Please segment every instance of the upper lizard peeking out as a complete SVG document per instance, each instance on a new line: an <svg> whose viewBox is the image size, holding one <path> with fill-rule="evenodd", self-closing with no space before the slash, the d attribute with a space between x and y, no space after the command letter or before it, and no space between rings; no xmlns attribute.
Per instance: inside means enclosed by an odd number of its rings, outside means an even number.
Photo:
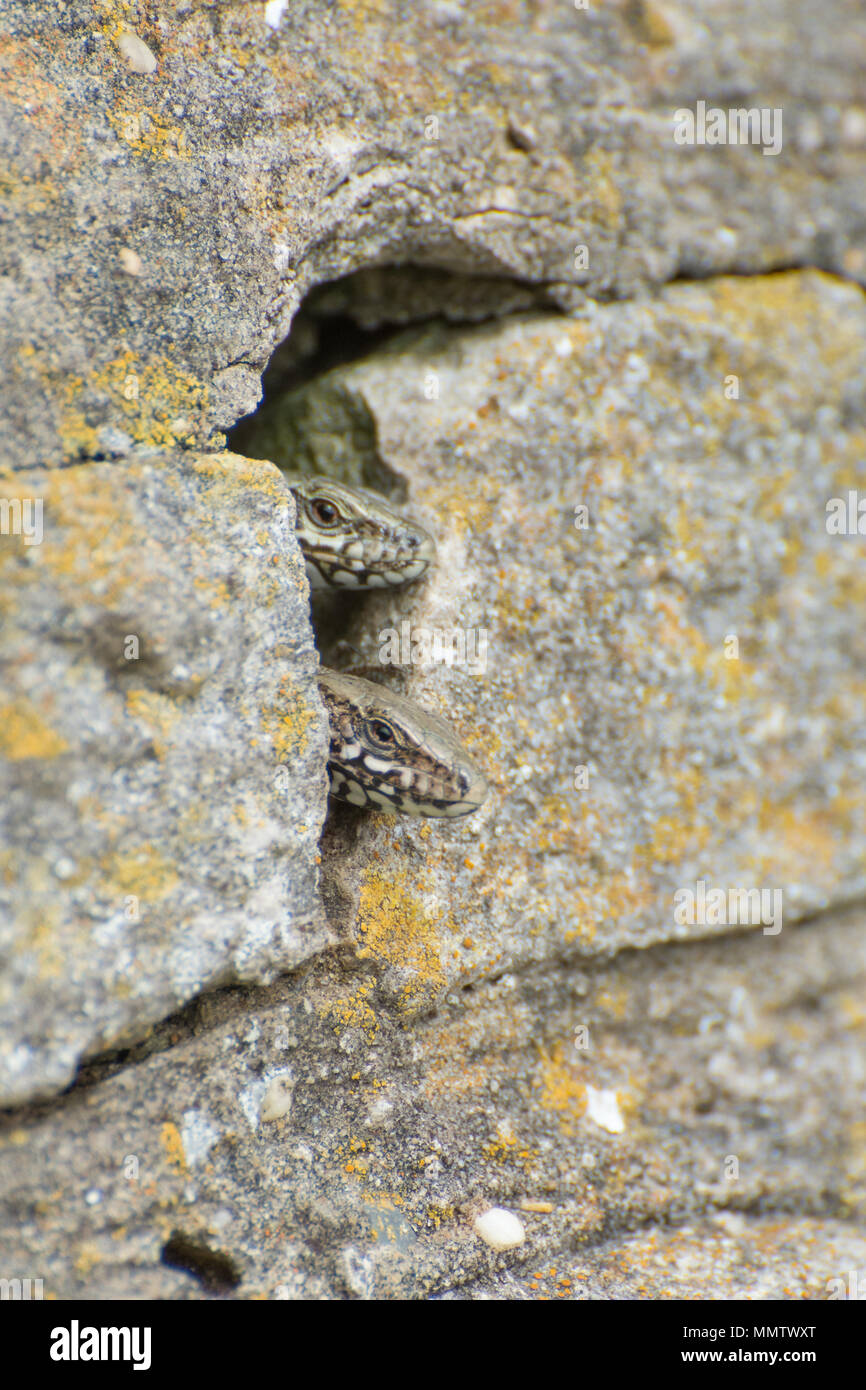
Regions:
<svg viewBox="0 0 866 1390"><path fill-rule="evenodd" d="M297 505L296 532L305 557L307 573L311 588L319 590L336 587L362 589L399 587L417 579L425 573L435 556L435 542L424 529L396 513L376 494L365 489L345 486L335 480L323 477L288 476L286 480Z"/></svg>

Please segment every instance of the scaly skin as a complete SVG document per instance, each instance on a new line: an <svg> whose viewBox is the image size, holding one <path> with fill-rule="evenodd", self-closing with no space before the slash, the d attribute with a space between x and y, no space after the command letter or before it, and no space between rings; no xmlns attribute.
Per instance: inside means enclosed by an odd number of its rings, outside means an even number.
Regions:
<svg viewBox="0 0 866 1390"><path fill-rule="evenodd" d="M332 795L351 804L392 812L433 817L461 817L477 810L489 794L486 782L446 723L406 698L363 679L321 668L319 672L319 688L328 710L331 732L329 767Z"/></svg>
<svg viewBox="0 0 866 1390"><path fill-rule="evenodd" d="M378 495L365 489L352 487L327 478L290 476L286 480L297 504L296 533L304 554L309 581L313 589L360 589L400 587L421 577L435 557L435 543L423 528L399 515Z"/></svg>
<svg viewBox="0 0 866 1390"><path fill-rule="evenodd" d="M318 685L329 714L331 737L328 763L332 796L358 806L368 806L388 812L435 817L459 817L473 813L487 797L488 785L446 723L406 698L360 678L320 668ZM313 589L400 587L422 576L435 556L434 542L425 530L396 513L376 494L323 478L288 478L297 506L296 529Z"/></svg>

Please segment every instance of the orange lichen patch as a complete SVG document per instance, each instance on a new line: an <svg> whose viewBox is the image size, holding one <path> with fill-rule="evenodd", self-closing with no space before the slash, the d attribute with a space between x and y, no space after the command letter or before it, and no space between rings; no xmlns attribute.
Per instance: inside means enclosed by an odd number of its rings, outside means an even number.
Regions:
<svg viewBox="0 0 866 1390"><path fill-rule="evenodd" d="M662 816L655 821L650 841L645 845L637 847L637 853L643 863L678 863L691 850L704 848L711 839L709 827L692 825L678 816Z"/></svg>
<svg viewBox="0 0 866 1390"><path fill-rule="evenodd" d="M814 384L807 374L798 380L798 400L805 406L813 395L823 393L826 379L846 380L846 369L862 353L862 336L853 318L829 311L827 297L820 294L822 282L832 286L839 283L835 278L818 271L792 271L781 274L756 277L748 283L737 277L719 277L706 283L721 330L752 351L749 368L775 379L777 356L766 352L767 344L773 343L777 352L790 350L790 360L798 360L803 335L807 334L827 369L827 377Z"/></svg>
<svg viewBox="0 0 866 1390"><path fill-rule="evenodd" d="M27 943L38 964L38 975L44 981L61 980L68 969L68 943L65 939L63 917L60 902L55 898L46 900L45 875L31 872L27 873L28 883L35 891L35 895L29 901L25 898L26 905L22 914L22 924L27 927Z"/></svg>
<svg viewBox="0 0 866 1390"><path fill-rule="evenodd" d="M291 497L280 470L271 462L247 457L227 451L220 453L197 454L192 462L193 472L212 480L212 485L202 495L202 501L217 513L229 503L235 501L240 493L252 491L260 493L275 507L288 511L291 504ZM270 543L269 532L262 532L262 544Z"/></svg>
<svg viewBox="0 0 866 1390"><path fill-rule="evenodd" d="M592 809L577 793L572 799L555 793L542 800L534 827L535 850L539 853L552 853L570 852L577 862L584 860L593 847L597 833L592 824Z"/></svg>
<svg viewBox="0 0 866 1390"><path fill-rule="evenodd" d="M0 753L11 760L21 760L31 758L53 758L68 750L69 746L65 738L50 727L35 708L26 700L21 699L0 708Z"/></svg>
<svg viewBox="0 0 866 1390"><path fill-rule="evenodd" d="M381 1195L377 1193L365 1192L361 1194L361 1200L378 1211L387 1212L398 1212L406 1204L405 1199L402 1195L395 1193Z"/></svg>
<svg viewBox="0 0 866 1390"><path fill-rule="evenodd" d="M800 484L799 475L794 468L780 468L777 472L756 480L754 484L754 498L752 509L755 517L768 523L778 524L784 520L791 496L795 494ZM789 552L796 555L801 548L801 538L795 535L788 537Z"/></svg>
<svg viewBox="0 0 866 1390"><path fill-rule="evenodd" d="M97 1266L101 1263L103 1258L102 1253L93 1242L84 1242L79 1247L73 1265L77 1273L85 1278Z"/></svg>
<svg viewBox="0 0 866 1390"><path fill-rule="evenodd" d="M713 648L705 647L702 653L696 648L696 664L707 680L719 687L725 698L729 701L756 694L754 669L742 653L742 644L737 655L728 655L723 648Z"/></svg>
<svg viewBox="0 0 866 1390"><path fill-rule="evenodd" d="M334 1151L335 1160L340 1162L343 1171L350 1176L366 1177L376 1157L370 1152L367 1141L350 1134L347 1143L337 1145ZM379 1194L368 1199L381 1210L393 1210L393 1197L383 1197Z"/></svg>
<svg viewBox="0 0 866 1390"><path fill-rule="evenodd" d="M866 1025L866 1001L860 998L845 994L838 996L837 1002L838 1008L844 1027L856 1030ZM864 1126L864 1139L866 1139L866 1126ZM864 1145L864 1154L866 1154L866 1145Z"/></svg>
<svg viewBox="0 0 866 1390"><path fill-rule="evenodd" d="M287 124L309 118L310 106L315 104L313 94L317 92L315 67L312 63L288 45L282 45L272 50L266 50L257 56L268 68L273 78L275 96L279 105L282 120ZM239 46L231 45L228 50L239 65L245 66L248 60ZM269 202L273 202L272 187L267 186L263 191ZM249 23L244 15L244 24Z"/></svg>
<svg viewBox="0 0 866 1390"><path fill-rule="evenodd" d="M348 1028L357 1028L363 1032L368 1041L374 1041L379 1025L374 1011L369 1001L369 997L374 988L374 982L366 979L351 994L330 1000L320 1007L321 1016L334 1024L335 1030L339 1033Z"/></svg>
<svg viewBox="0 0 866 1390"><path fill-rule="evenodd" d="M160 1137L168 1162L186 1171L187 1165L182 1139L178 1127L172 1122L166 1122L161 1126Z"/></svg>
<svg viewBox="0 0 866 1390"><path fill-rule="evenodd" d="M189 158L190 153L184 129L152 106L140 106L134 96L124 96L118 100L113 110L106 112L108 119L118 135L136 154L156 159L168 159Z"/></svg>
<svg viewBox="0 0 866 1390"><path fill-rule="evenodd" d="M497 1138L482 1146L481 1150L483 1157L492 1162L507 1164L520 1167L525 1172L529 1172L539 1155L537 1149L533 1149L520 1145L516 1137L499 1134Z"/></svg>
<svg viewBox="0 0 866 1390"><path fill-rule="evenodd" d="M655 900L648 879L634 876L625 871L612 874L607 878L582 885L575 891L567 924L562 928L562 939L567 945L579 941L588 944L595 940L600 928L610 923L625 924L647 908Z"/></svg>
<svg viewBox="0 0 866 1390"><path fill-rule="evenodd" d="M526 597L514 583L513 575L504 569L497 572L497 577L501 582L496 594L497 624L500 639L509 639L519 646L525 637L535 633L537 618L537 600L532 600L527 608Z"/></svg>
<svg viewBox="0 0 866 1390"><path fill-rule="evenodd" d="M594 1006L599 1010L606 1013L610 1017L617 1020L625 1019L630 999L630 991L624 986L612 985L608 988L599 989L594 998Z"/></svg>
<svg viewBox="0 0 866 1390"><path fill-rule="evenodd" d="M211 609L223 609L230 606L232 595L227 582L221 578L210 575L197 574L193 579L193 587Z"/></svg>
<svg viewBox="0 0 866 1390"><path fill-rule="evenodd" d="M97 435L78 404L83 394L109 395L117 414L117 424L139 443L149 443L167 447L188 440L193 434L192 421L207 410L208 386L163 355L155 354L144 361L128 350L94 369L85 376L71 376L54 363L49 353L39 354L30 344L19 349L19 355L40 380L58 415L58 426L66 458L94 454L98 447Z"/></svg>
<svg viewBox="0 0 866 1390"><path fill-rule="evenodd" d="M564 1058L562 1045L556 1045L550 1054L542 1053L539 1064L539 1073L534 1083L540 1092L538 1099L542 1107L557 1114L563 1126L570 1130L576 1128L586 1111L586 1086L580 1061Z"/></svg>
<svg viewBox="0 0 866 1390"><path fill-rule="evenodd" d="M442 110L459 88L454 79L453 47L442 31L418 22L412 24L412 39L401 39L392 22L391 6L382 0L341 0L332 9L334 24L331 31L334 55L341 73L365 84L373 83L385 118L392 118L402 113L434 112ZM435 71L430 63L418 63L418 52L432 49L436 54Z"/></svg>
<svg viewBox="0 0 866 1390"><path fill-rule="evenodd" d="M82 130L67 93L45 77L45 40L37 33L23 40L0 34L0 95L13 105L25 108L28 125L39 133L41 143L46 155L50 154L53 174L80 160L83 145Z"/></svg>
<svg viewBox="0 0 866 1390"><path fill-rule="evenodd" d="M290 676L286 675L280 680L277 701L274 705L263 707L261 714L263 726L271 740L278 763L290 763L304 755L309 745L309 730L317 715Z"/></svg>
<svg viewBox="0 0 866 1390"><path fill-rule="evenodd" d="M639 41L654 47L667 47L676 42L676 34L662 10L649 0L633 0L630 4L624 7L623 16L636 35Z"/></svg>
<svg viewBox="0 0 866 1390"><path fill-rule="evenodd" d="M592 210L602 230L615 233L623 223L623 206L622 177L609 153L595 146L586 155L583 162L583 171L588 181Z"/></svg>
<svg viewBox="0 0 866 1390"><path fill-rule="evenodd" d="M44 214L60 198L60 191L55 182L49 178L39 179L19 173L8 165L0 168L0 199L4 204L16 206L33 216Z"/></svg>
<svg viewBox="0 0 866 1390"><path fill-rule="evenodd" d="M611 416L604 423L604 428L600 431L606 447L605 474L621 475L622 479L627 482L633 478L652 456L654 449L654 441L651 432L643 422L629 417ZM599 479L599 491L595 509L597 515L602 516L605 503L604 488L607 476Z"/></svg>
<svg viewBox="0 0 866 1390"><path fill-rule="evenodd" d="M447 1205L433 1204L427 1208L426 1213L427 1219L437 1231L441 1225L453 1223L457 1215L456 1210L453 1205Z"/></svg>
<svg viewBox="0 0 866 1390"><path fill-rule="evenodd" d="M648 880L640 877L634 878L627 872L613 873L601 886L603 898L607 906L607 914L610 920L618 922L623 921L645 909L653 902L653 895Z"/></svg>
<svg viewBox="0 0 866 1390"><path fill-rule="evenodd" d="M458 1097L474 1093L488 1094L491 1077L497 1074L502 1062L501 1050L492 1050L482 1020L472 1016L453 1019L440 1015L427 1041L423 1083L425 1094L433 1101L443 1096ZM503 1017L497 1032L496 1049L518 1048L525 1045L532 1028L532 1019L526 1006L515 1004Z"/></svg>
<svg viewBox="0 0 866 1390"><path fill-rule="evenodd" d="M822 809L811 814L802 814L766 798L761 801L758 816L758 828L761 841L766 847L762 859L774 876L783 880L797 881L802 874L804 865L808 865L811 873L829 874L838 855L838 827L831 811Z"/></svg>
<svg viewBox="0 0 866 1390"><path fill-rule="evenodd" d="M400 991L400 1006L404 1011L411 1012L437 998L448 984L440 952L440 938L433 919L428 916L414 895L406 872L384 877L378 870L368 870L362 879L356 925L360 943L359 954L405 973L407 978Z"/></svg>
<svg viewBox="0 0 866 1390"><path fill-rule="evenodd" d="M89 384L97 390L101 384L107 387L122 410L122 425L137 442L149 442L167 446L186 440L192 432L187 415L196 415L207 409L208 387L164 355L157 354L140 362L131 351L126 351L94 374Z"/></svg>
<svg viewBox="0 0 866 1390"><path fill-rule="evenodd" d="M640 670L645 662L647 643L658 644L690 664L696 672L714 685L720 686L727 699L753 692L754 681L752 670L743 654L741 642L737 655L728 655L724 644L711 646L703 634L687 620L684 599L672 595L656 594L653 626L650 634L642 634L639 642L623 649L623 655L629 659L635 670ZM702 548L697 542L696 553Z"/></svg>
<svg viewBox="0 0 866 1390"><path fill-rule="evenodd" d="M104 20L100 27L102 32L113 38L120 34L124 29L133 25L142 8L135 0L91 0L96 18Z"/></svg>
<svg viewBox="0 0 866 1390"><path fill-rule="evenodd" d="M97 597L101 606L108 607L127 595L129 585L141 569L141 546L146 541L135 518L132 494L125 485L134 470L124 470L124 478L95 480L92 467L82 466L52 471L40 484L45 510L45 538L40 549L40 564L53 572L62 584L67 603L87 601Z"/></svg>
<svg viewBox="0 0 866 1390"><path fill-rule="evenodd" d="M104 857L100 866L103 879L103 891L122 897L133 895L146 901L157 901L169 895L179 882L179 876L175 865L167 861L153 845L144 844L125 852Z"/></svg>
<svg viewBox="0 0 866 1390"><path fill-rule="evenodd" d="M677 863L688 855L705 848L712 839L713 806L707 804L707 785L698 768L670 767L668 776L678 795L677 810L670 815L658 817L654 823L649 841L636 849L635 862L641 865L660 863Z"/></svg>
<svg viewBox="0 0 866 1390"><path fill-rule="evenodd" d="M0 881L8 886L16 880L19 866L18 862L19 856L10 849L0 851Z"/></svg>
<svg viewBox="0 0 866 1390"><path fill-rule="evenodd" d="M415 492L419 501L440 515L452 534L468 539L484 534L495 527L496 520L501 511L501 485L498 481L479 477L472 479L472 491L456 486L446 494L440 483L433 482L427 485L420 481Z"/></svg>
<svg viewBox="0 0 866 1390"><path fill-rule="evenodd" d="M425 1094L432 1097L444 1094L455 1097L474 1093L483 1094L488 1088L491 1072L491 1061L496 1060L482 1058L471 1063L457 1055L431 1057L427 1067L424 1083Z"/></svg>

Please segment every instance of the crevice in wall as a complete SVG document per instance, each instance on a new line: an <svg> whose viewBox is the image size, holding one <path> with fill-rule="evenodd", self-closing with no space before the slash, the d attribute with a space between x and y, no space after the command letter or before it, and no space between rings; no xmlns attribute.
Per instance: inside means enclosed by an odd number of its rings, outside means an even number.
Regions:
<svg viewBox="0 0 866 1390"><path fill-rule="evenodd" d="M364 442L352 437L356 418L365 411L335 407L331 417L313 421L305 407L304 388L336 369L383 351L404 330L436 322L471 325L535 309L562 312L554 287L407 265L363 269L310 290L295 316L288 336L274 349L262 378L263 399L255 412L241 418L226 436L230 450L247 456L266 458L288 471L324 471L348 480L338 441L347 431L354 449ZM393 489L393 475L382 465L363 460L357 480L387 493ZM320 437L326 434L333 440L330 459ZM310 457L324 450L325 457Z"/></svg>

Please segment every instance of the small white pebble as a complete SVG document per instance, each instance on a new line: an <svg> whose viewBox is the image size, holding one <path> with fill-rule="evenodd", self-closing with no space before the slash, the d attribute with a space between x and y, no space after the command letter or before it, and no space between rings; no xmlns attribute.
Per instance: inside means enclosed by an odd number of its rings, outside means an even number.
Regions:
<svg viewBox="0 0 866 1390"><path fill-rule="evenodd" d="M137 252L130 248L124 247L118 253L118 259L123 270L128 274L132 276L139 277L142 273L143 266L142 261Z"/></svg>
<svg viewBox="0 0 866 1390"><path fill-rule="evenodd" d="M860 107L851 107L843 113L841 125L841 136L843 144L856 146L866 144L866 110Z"/></svg>
<svg viewBox="0 0 866 1390"><path fill-rule="evenodd" d="M483 1242L495 1250L502 1251L521 1245L525 1239L525 1232L522 1222L512 1213L500 1208L492 1208L478 1215L473 1223L475 1232Z"/></svg>
<svg viewBox="0 0 866 1390"><path fill-rule="evenodd" d="M283 1117L291 1111L292 1097L294 1083L290 1075L278 1073L272 1077L263 1098L260 1113L260 1121L264 1123Z"/></svg>
<svg viewBox="0 0 866 1390"><path fill-rule="evenodd" d="M288 0L267 0L265 7L265 21L268 26L274 29L280 28L279 27L282 16L286 9Z"/></svg>
<svg viewBox="0 0 866 1390"><path fill-rule="evenodd" d="M155 71L158 64L155 56L142 39L129 29L123 31L117 39L117 46L132 71L142 74L149 74Z"/></svg>
<svg viewBox="0 0 866 1390"><path fill-rule="evenodd" d="M622 1133L625 1128L625 1122L619 1107L616 1091L605 1089L599 1089L587 1084L587 1112L590 1118L601 1128L610 1133Z"/></svg>

